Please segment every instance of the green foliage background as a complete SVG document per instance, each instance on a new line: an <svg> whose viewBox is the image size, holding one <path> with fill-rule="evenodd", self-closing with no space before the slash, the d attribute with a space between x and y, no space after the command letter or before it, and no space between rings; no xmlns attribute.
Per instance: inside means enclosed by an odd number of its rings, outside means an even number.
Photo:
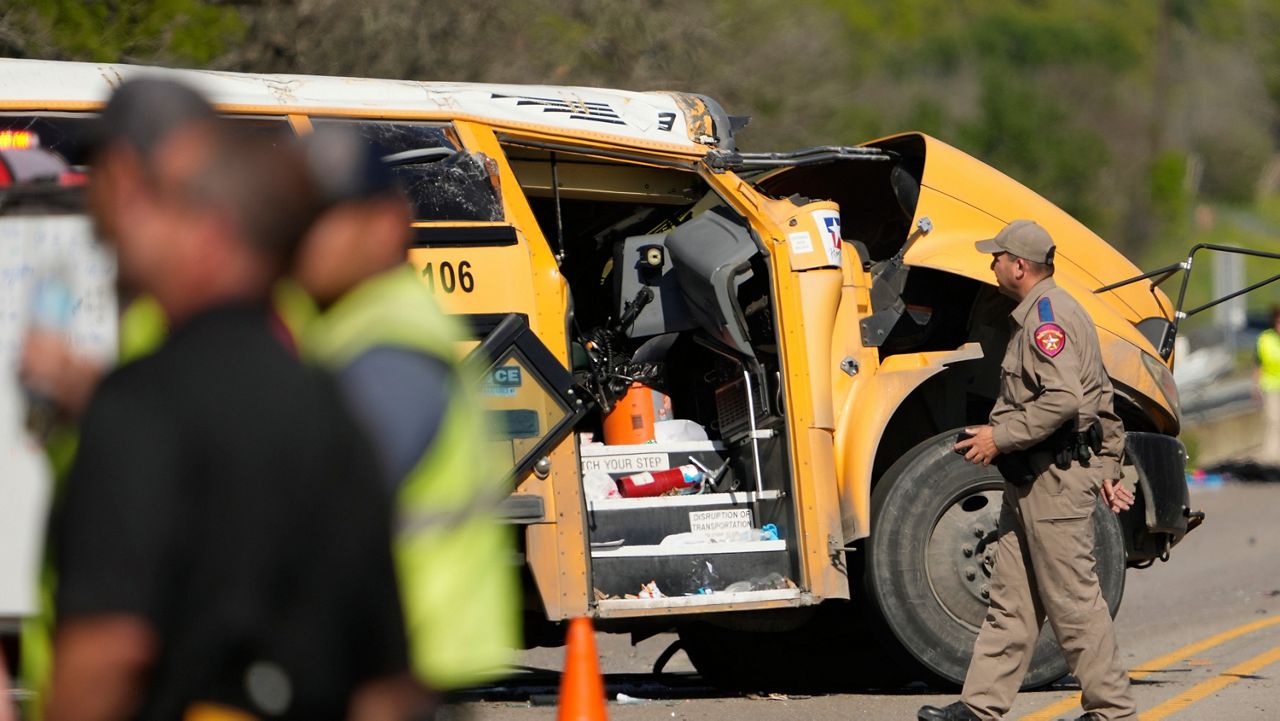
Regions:
<svg viewBox="0 0 1280 721"><path fill-rule="evenodd" d="M30 0L0 7L0 53L15 56L165 64L238 70L467 81L530 82L699 91L716 97L732 112L755 118L741 139L751 149L780 149L820 143L855 143L910 128L930 132L1003 170L1062 206L1144 265L1169 262L1195 239L1232 240L1261 247L1280 247L1278 142L1280 138L1280 0L714 0L361 0ZM1274 290L1251 297L1256 305L1280 299Z"/></svg>

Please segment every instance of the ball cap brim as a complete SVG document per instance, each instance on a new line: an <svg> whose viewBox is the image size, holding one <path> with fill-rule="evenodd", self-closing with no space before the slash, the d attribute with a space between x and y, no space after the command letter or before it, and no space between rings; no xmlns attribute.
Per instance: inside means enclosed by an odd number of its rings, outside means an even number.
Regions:
<svg viewBox="0 0 1280 721"><path fill-rule="evenodd" d="M994 254L1003 252L1035 262L1051 264L1055 248L1054 241L1047 231L1033 220L1015 220L1004 227L995 237L975 242L975 248L980 252L986 254Z"/></svg>

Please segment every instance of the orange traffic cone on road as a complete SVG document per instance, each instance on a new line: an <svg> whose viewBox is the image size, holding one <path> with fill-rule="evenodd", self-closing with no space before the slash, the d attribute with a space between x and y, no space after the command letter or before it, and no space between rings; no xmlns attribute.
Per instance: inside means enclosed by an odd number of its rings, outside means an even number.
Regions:
<svg viewBox="0 0 1280 721"><path fill-rule="evenodd" d="M600 670L592 623L588 617L571 618L566 640L566 656L559 696L558 721L606 721L607 717L604 684Z"/></svg>

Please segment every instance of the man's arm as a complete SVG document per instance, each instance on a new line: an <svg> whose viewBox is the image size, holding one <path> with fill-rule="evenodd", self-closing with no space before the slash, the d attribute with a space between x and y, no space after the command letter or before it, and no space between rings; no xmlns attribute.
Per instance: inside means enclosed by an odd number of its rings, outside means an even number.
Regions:
<svg viewBox="0 0 1280 721"><path fill-rule="evenodd" d="M344 561L350 567L334 576L340 586L333 590L345 601L345 616L350 622L349 645L344 660L354 672L356 684L347 709L347 721L386 721L416 718L434 708L440 698L418 684L411 675L400 591L392 550L394 541L392 495L384 488L385 474L379 466L374 449L354 418L340 418L338 437L347 443L340 454L340 477L345 479L344 491L350 494L350 511L344 520L349 545L355 552Z"/></svg>
<svg viewBox="0 0 1280 721"><path fill-rule="evenodd" d="M1122 421L1114 411L1114 391L1109 378L1104 371L1102 375L1102 390L1098 414L1098 421L1102 435L1102 448L1098 455L1104 474L1104 478L1100 491L1105 504L1116 513L1129 509L1135 500L1134 494L1119 481L1123 476L1122 466L1126 440Z"/></svg>
<svg viewBox="0 0 1280 721"><path fill-rule="evenodd" d="M398 676L369 681L356 688L347 715L347 721L404 721L408 719L428 718L441 705L442 697L440 693L426 689L414 680L411 674L407 672Z"/></svg>
<svg viewBox="0 0 1280 721"><path fill-rule="evenodd" d="M80 447L56 513L51 535L58 580L55 602L58 623L54 639L53 694L48 716L49 721L103 721L130 718L142 702L146 677L158 653L157 619L163 615L180 498L179 445L174 423L155 394L143 390L150 379L135 372L110 376L100 387L88 409L82 429Z"/></svg>
<svg viewBox="0 0 1280 721"><path fill-rule="evenodd" d="M1101 451L1098 455L1106 478L1116 480L1123 477L1122 462L1126 442L1123 423L1114 410L1114 391L1109 379L1104 372L1102 376L1102 390L1098 414L1098 421L1102 435Z"/></svg>
<svg viewBox="0 0 1280 721"><path fill-rule="evenodd" d="M78 420L83 413L95 386L101 378L103 371L101 364L73 352L67 342L58 334L44 330L34 330L29 333L24 342L20 360L20 376L24 385L50 398L57 403L59 410L72 420Z"/></svg>
<svg viewBox="0 0 1280 721"><path fill-rule="evenodd" d="M1030 345L1030 350L1024 349L1024 373L1029 373L1038 388L1036 396L1020 409L1011 409L999 417L992 430L992 440L1001 453L1026 449L1046 439L1066 423L1075 420L1081 407L1083 395L1078 364L1078 354L1072 345L1079 340L1069 338L1066 331L1058 327L1057 334L1037 337L1039 330L1054 331L1042 326L1024 330L1019 342ZM1054 347L1053 342L1062 344Z"/></svg>
<svg viewBox="0 0 1280 721"><path fill-rule="evenodd" d="M456 378L447 362L412 350L381 345L371 349L356 358L336 374L339 388L353 415L371 441L389 488L395 491L418 463L435 438L451 399Z"/></svg>
<svg viewBox="0 0 1280 721"><path fill-rule="evenodd" d="M50 698L45 715L46 721L117 721L134 716L142 697L147 674L155 660L158 642L150 625L134 615L104 615L67 622L60 626L55 638L55 659Z"/></svg>

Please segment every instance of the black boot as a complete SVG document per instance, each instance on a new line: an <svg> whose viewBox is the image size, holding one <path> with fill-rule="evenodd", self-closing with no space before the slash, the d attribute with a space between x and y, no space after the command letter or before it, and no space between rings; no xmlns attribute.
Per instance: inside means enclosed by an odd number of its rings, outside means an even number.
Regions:
<svg viewBox="0 0 1280 721"><path fill-rule="evenodd" d="M1074 720L1077 721L1102 721L1102 717L1092 713L1085 713Z"/></svg>
<svg viewBox="0 0 1280 721"><path fill-rule="evenodd" d="M918 712L918 721L980 721L978 717L965 705L961 702L956 702L944 707L924 706Z"/></svg>

